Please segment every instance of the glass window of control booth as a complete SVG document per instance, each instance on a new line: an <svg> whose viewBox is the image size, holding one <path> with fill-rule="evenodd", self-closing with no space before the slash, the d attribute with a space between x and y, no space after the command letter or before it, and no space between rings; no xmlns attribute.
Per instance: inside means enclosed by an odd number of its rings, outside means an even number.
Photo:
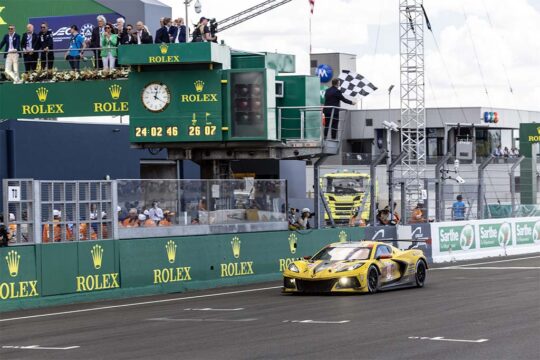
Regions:
<svg viewBox="0 0 540 360"><path fill-rule="evenodd" d="M494 152L498 145L502 145L501 142L501 129L475 128L476 136L475 135L476 142L476 152L477 158L484 158L488 156Z"/></svg>
<svg viewBox="0 0 540 360"><path fill-rule="evenodd" d="M232 131L233 137L261 137L265 136L264 96L264 76L263 72L244 72L240 73L231 73L231 84L232 98L231 105Z"/></svg>

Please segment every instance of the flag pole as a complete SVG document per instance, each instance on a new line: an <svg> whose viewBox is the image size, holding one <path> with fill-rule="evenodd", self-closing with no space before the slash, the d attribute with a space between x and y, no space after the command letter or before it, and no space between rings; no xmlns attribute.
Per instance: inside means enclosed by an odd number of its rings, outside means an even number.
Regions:
<svg viewBox="0 0 540 360"><path fill-rule="evenodd" d="M309 18L309 50L310 56L312 53L312 13Z"/></svg>

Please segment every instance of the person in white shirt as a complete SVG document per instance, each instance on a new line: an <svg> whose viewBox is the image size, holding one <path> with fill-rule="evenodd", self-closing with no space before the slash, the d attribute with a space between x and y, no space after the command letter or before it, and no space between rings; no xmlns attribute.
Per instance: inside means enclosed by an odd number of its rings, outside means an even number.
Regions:
<svg viewBox="0 0 540 360"><path fill-rule="evenodd" d="M149 211L149 218L157 223L157 222L161 221L164 217L163 211L159 206L159 202L155 201L152 203L152 207Z"/></svg>
<svg viewBox="0 0 540 360"><path fill-rule="evenodd" d="M14 25L9 25L8 30L8 34L5 35L0 43L0 51L4 51L5 65L5 72L8 78L12 79L15 83L19 83L19 55L18 51L20 51L21 41L20 35L16 34Z"/></svg>

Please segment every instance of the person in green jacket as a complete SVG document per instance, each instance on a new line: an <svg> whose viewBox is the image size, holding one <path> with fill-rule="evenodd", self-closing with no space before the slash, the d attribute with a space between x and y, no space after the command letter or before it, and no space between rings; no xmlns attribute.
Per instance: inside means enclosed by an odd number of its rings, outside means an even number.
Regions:
<svg viewBox="0 0 540 360"><path fill-rule="evenodd" d="M106 23L103 34L101 38L101 55L103 63L103 67L104 71L111 71L115 69L115 63L117 55L118 37L117 35L113 33L113 27L110 23Z"/></svg>

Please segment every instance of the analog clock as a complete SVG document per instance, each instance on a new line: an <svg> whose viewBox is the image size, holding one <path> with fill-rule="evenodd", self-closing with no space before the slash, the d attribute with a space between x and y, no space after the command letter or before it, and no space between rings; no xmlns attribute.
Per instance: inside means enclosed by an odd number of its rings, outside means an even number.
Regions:
<svg viewBox="0 0 540 360"><path fill-rule="evenodd" d="M160 112L165 110L171 101L171 97L170 92L168 88L164 83L151 83L144 87L142 94L142 103L146 109L152 112Z"/></svg>

